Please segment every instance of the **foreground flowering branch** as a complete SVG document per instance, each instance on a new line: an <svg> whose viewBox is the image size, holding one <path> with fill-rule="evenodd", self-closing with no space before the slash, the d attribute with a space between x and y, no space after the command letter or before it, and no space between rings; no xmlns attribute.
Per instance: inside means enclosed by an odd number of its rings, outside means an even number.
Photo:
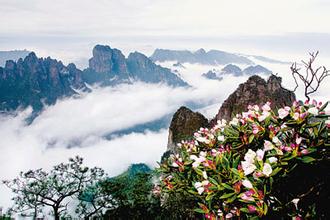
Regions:
<svg viewBox="0 0 330 220"><path fill-rule="evenodd" d="M228 123L224 120L218 121L217 125L211 129L203 128L196 132L191 140L179 143L180 153L169 157L159 168L162 177L160 184L162 196L185 192L195 196L197 201L195 211L203 214L206 219L257 218L265 216L270 212L281 208L282 203L273 193L273 184L295 171L296 165L314 163L328 158L330 144L328 139L330 128L329 116L324 111L327 105L314 101L310 104L307 100L305 103L295 101L291 107L286 106L275 111L271 110L269 102L262 106L249 106L248 111L238 115ZM292 216L299 216L300 211L297 207L300 198L293 198L292 203L296 206L296 210L288 214Z"/></svg>

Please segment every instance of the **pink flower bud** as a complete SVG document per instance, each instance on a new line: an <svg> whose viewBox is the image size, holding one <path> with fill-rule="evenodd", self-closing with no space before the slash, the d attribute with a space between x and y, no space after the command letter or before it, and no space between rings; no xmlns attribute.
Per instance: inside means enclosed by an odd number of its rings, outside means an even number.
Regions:
<svg viewBox="0 0 330 220"><path fill-rule="evenodd" d="M248 205L248 209L250 213L252 213L256 212L256 207L252 205Z"/></svg>
<svg viewBox="0 0 330 220"><path fill-rule="evenodd" d="M304 149L300 152L305 155L309 153L310 152L306 149Z"/></svg>

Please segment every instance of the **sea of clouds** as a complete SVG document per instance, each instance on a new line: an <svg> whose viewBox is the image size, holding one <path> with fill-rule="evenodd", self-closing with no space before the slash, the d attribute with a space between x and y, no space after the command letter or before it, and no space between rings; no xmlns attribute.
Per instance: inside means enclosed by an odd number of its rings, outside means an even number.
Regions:
<svg viewBox="0 0 330 220"><path fill-rule="evenodd" d="M0 116L0 179L11 179L18 175L19 171L40 168L49 169L54 165L63 162L76 155L82 156L85 160L85 165L102 167L111 176L119 174L125 170L130 164L143 162L154 168L166 149L168 132L167 128L163 128L158 131L145 131L141 133L132 133L110 139L104 138L107 134L129 128L144 123L151 122L173 113L182 105L193 102L202 107L198 110L209 118L213 118L221 104L237 87L241 83L247 80L248 76L234 77L229 75L221 81L203 78L201 74L215 68L221 69L221 66L208 66L184 63L185 68L177 69L179 75L192 86L188 88L174 88L161 84L147 84L139 82L129 85L122 85L115 87L100 88L95 87L91 93L82 94L80 98L69 98L61 100L55 105L47 107L31 124L27 124L26 120L31 114L30 108L18 112L14 115ZM265 66L282 76L284 87L293 88L294 84L290 75L288 65L261 63ZM11 192L0 184L0 207L10 207ZM330 84L328 79L316 97L325 101L330 99L329 94ZM173 62L162 63L163 66L172 67ZM301 91L298 91L298 98L303 98Z"/></svg>

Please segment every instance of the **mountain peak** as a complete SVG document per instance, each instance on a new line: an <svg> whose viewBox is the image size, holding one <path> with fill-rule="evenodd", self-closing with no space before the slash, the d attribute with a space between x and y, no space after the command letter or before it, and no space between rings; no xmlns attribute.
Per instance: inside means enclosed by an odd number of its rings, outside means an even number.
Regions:
<svg viewBox="0 0 330 220"><path fill-rule="evenodd" d="M201 55L206 54L206 51L202 48L198 49L200 50L195 51L194 55L195 54L198 55L203 54Z"/></svg>
<svg viewBox="0 0 330 220"><path fill-rule="evenodd" d="M216 117L212 120L212 124L215 124L217 120L222 119L230 120L234 116L238 113L242 112L247 110L248 105L253 104L261 105L269 101L272 103L271 106L273 108L277 108L292 104L295 99L295 94L291 91L286 89L281 86L281 78L274 75L271 75L267 81L257 75L253 75L244 83L240 84L236 91L229 96L223 103Z"/></svg>
<svg viewBox="0 0 330 220"><path fill-rule="evenodd" d="M198 130L201 127L208 127L208 119L205 118L202 114L198 112L194 112L188 108L184 106L181 106L175 113L170 124L167 150L174 152L177 149L176 144L181 142L180 141L184 139L192 136L194 132Z"/></svg>

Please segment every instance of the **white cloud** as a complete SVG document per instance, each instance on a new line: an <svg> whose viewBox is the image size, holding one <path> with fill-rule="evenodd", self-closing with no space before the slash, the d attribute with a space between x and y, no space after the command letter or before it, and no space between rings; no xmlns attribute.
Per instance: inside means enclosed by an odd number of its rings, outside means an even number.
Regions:
<svg viewBox="0 0 330 220"><path fill-rule="evenodd" d="M156 132L134 133L110 140L105 139L103 135L143 123L153 121L173 112L181 106L190 101L195 101L205 107L200 110L209 117L213 117L224 99L237 88L238 84L246 80L248 76L238 77L225 77L224 81L208 80L200 76L211 69L216 68L221 69L221 65L217 67L187 64L183 65L187 68L180 71L181 76L194 87L189 89L179 88L172 88L162 85L151 85L140 83L132 85L124 85L114 88L97 88L92 92L79 99L68 99L60 101L55 106L50 106L29 126L25 124L25 120L31 112L29 109L20 113L16 116L0 116L0 129L1 133L0 144L0 179L6 179L16 177L19 171L41 167L49 168L53 165L66 161L70 157L77 155L84 156L87 166L99 166L103 168L111 175L119 174L131 163L143 162L153 166L166 149L167 139L167 129ZM263 64L268 68L279 71L283 77L283 84L292 89L292 81L288 76L289 65ZM0 206L8 206L10 194L8 190L0 185ZM330 100L328 93L330 84L327 80L317 96L322 96L323 100ZM76 146L71 148L64 147L75 142ZM53 148L47 148L50 143L54 143ZM171 66L171 62L163 65Z"/></svg>
<svg viewBox="0 0 330 220"><path fill-rule="evenodd" d="M197 88L172 88L162 85L151 85L140 83L132 85L124 85L114 88L97 88L92 92L79 99L67 99L60 101L55 106L50 106L30 125L26 125L25 120L31 113L31 108L21 112L16 116L0 116L0 129L1 133L0 146L0 179L14 178L20 171L42 167L47 169L58 163L66 161L70 157L77 155L84 157L87 165L92 166L99 166L103 168L111 175L119 174L131 163L143 162L154 166L166 149L168 132L166 128L157 132L133 133L110 140L106 140L103 136L108 133L158 119L165 115L172 113L186 102L194 100L206 104L219 101L224 85L229 83L224 81L223 87L221 83L207 85L205 81ZM6 206L10 204L10 193L4 186L0 186L0 206ZM64 148L76 140L80 140L71 148ZM54 144L51 148L47 148L50 142ZM197 73L196 77L200 77L200 73Z"/></svg>

